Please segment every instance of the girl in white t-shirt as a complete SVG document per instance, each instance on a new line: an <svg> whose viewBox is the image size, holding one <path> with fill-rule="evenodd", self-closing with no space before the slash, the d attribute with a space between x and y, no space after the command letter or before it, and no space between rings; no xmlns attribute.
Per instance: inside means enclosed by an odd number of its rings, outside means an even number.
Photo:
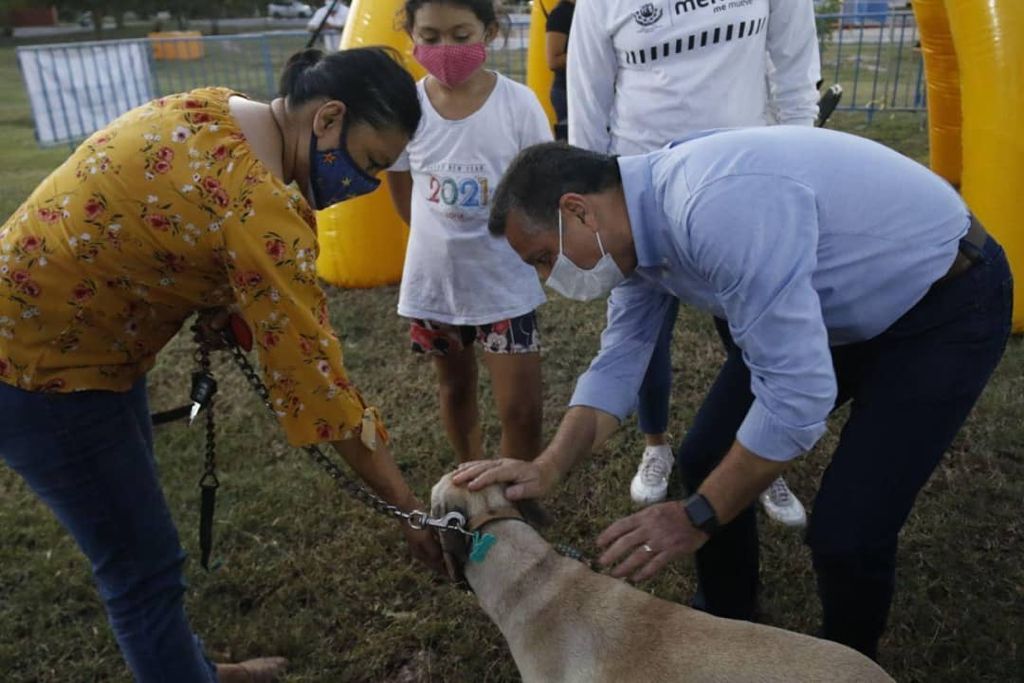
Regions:
<svg viewBox="0 0 1024 683"><path fill-rule="evenodd" d="M535 95L527 88L485 68L486 47L500 30L492 0L407 0L404 7L406 28L415 43L414 55L430 74L417 84L424 117L411 143L388 176L396 208L411 227L398 307L399 315L410 319L412 351L433 356L440 386L441 415L448 437L460 461L484 458L477 397L478 369L474 346L482 347L502 427L501 456L532 460L540 450L542 406L540 348L535 309L546 300L534 270L520 259L504 239L491 236L487 228L491 196L509 162L525 147L552 139L548 121Z"/></svg>

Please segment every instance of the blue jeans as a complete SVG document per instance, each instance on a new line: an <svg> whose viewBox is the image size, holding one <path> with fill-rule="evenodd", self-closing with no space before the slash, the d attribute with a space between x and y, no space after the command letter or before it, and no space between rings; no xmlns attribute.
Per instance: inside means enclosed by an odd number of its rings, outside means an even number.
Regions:
<svg viewBox="0 0 1024 683"><path fill-rule="evenodd" d="M215 682L217 678L213 664L205 657L202 646L189 627L183 604L185 588L181 570L185 556L158 481L145 383L142 379L129 392L87 391L65 394L27 392L0 382L0 455L51 509L90 560L95 579L117 641L137 681L174 683Z"/></svg>
<svg viewBox="0 0 1024 683"><path fill-rule="evenodd" d="M555 113L557 122L565 122L567 119L567 94L565 86L559 87L555 84L553 84L550 91L550 99L554 113Z"/></svg>
<svg viewBox="0 0 1024 683"><path fill-rule="evenodd" d="M678 312L678 300L673 300L666 314L639 393L637 411L639 427L642 433L649 435L663 434L667 431L669 415L672 378L671 353L671 343Z"/></svg>
<svg viewBox="0 0 1024 683"><path fill-rule="evenodd" d="M1002 356L1009 335L1012 309L1012 277L1002 248L990 238L974 267L956 278L933 286L923 299L880 335L862 342L832 348L832 356L838 387L837 406L849 401L852 407L837 447L822 478L805 539L811 551L823 612L822 635L875 658L894 592L898 535L916 498L964 422ZM716 321L729 355L676 455L686 489L695 491L729 449L752 402L749 373L724 321ZM699 588L693 604L719 616L751 620L756 617L758 589L758 535L753 505L720 530L695 554Z"/></svg>
<svg viewBox="0 0 1024 683"><path fill-rule="evenodd" d="M564 81L561 87L554 83L550 91L550 100L556 116L556 121L554 125L554 136L556 140L564 141L568 140L567 108L567 96Z"/></svg>

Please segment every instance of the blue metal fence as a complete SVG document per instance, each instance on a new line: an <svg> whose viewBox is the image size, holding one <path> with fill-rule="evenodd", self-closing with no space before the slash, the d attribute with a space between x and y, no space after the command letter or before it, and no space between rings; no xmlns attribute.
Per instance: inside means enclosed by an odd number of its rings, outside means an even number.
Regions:
<svg viewBox="0 0 1024 683"><path fill-rule="evenodd" d="M822 63L822 77L827 84L838 83L845 89L839 110L865 112L870 117L879 110L900 111L923 111L925 107L924 69L919 46L919 33L912 11L886 12L822 15L818 17L818 31Z"/></svg>
<svg viewBox="0 0 1024 683"><path fill-rule="evenodd" d="M304 31L282 31L276 32L164 39L161 52L188 57L184 59L160 59L152 42L147 39L18 47L18 56L29 92L44 90L46 106L36 108L37 134L41 142L58 143L80 139L92 131L85 121L81 127L70 126L64 139L45 139L40 134L40 115L67 121L78 115L68 109L85 107L108 114L107 121L122 112L111 101L109 88L116 85L117 74L99 73L105 63L95 57L97 51L116 49L146 60L146 74L131 73L136 83L122 83L123 90L147 88L153 97L210 85L226 86L265 100L275 96L277 78L289 55L304 46L309 35ZM924 110L924 79L916 24L911 12L872 12L859 10L855 13L817 16L824 84L841 83L845 92L839 110L866 113L869 117L879 110L917 111ZM524 15L516 15L490 52L488 65L516 80L525 80L529 22ZM56 60L65 66L52 69L42 83L28 81L41 78L40 71L25 66ZM96 82L107 83L107 89L80 86ZM98 117L96 127L105 125Z"/></svg>

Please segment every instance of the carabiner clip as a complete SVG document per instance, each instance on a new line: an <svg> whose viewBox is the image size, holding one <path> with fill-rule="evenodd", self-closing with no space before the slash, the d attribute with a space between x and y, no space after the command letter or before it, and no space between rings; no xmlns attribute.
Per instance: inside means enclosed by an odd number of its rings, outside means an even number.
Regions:
<svg viewBox="0 0 1024 683"><path fill-rule="evenodd" d="M457 531L467 534L465 529L466 519L462 513L457 511L452 511L439 518L431 518L426 521L428 525L442 530Z"/></svg>

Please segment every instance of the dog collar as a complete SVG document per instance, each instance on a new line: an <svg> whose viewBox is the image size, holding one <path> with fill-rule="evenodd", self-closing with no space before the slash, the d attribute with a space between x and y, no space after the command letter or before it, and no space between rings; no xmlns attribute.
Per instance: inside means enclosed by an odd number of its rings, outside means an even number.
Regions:
<svg viewBox="0 0 1024 683"><path fill-rule="evenodd" d="M471 591L464 570L467 562L482 562L495 542L495 536L482 532L485 527L497 521L514 520L526 522L519 510L511 506L504 506L468 520L464 530L440 530L440 542L445 563L450 579L460 587Z"/></svg>

